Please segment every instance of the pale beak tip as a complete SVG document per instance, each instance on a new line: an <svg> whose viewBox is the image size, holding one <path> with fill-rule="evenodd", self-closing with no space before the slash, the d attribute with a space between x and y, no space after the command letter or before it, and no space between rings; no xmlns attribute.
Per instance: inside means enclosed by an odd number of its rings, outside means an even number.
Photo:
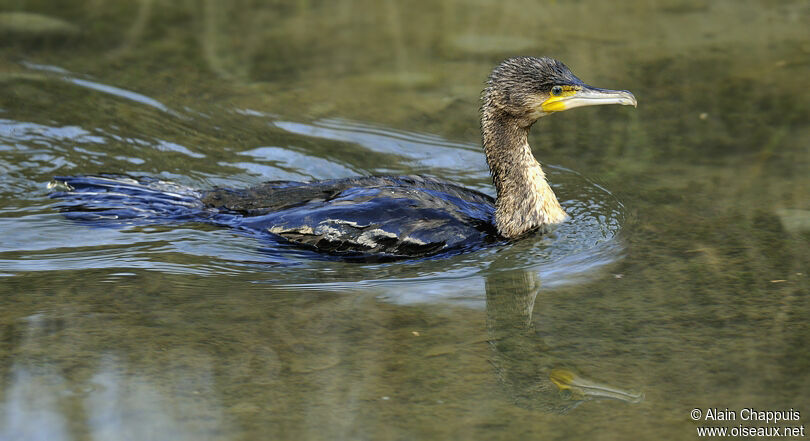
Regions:
<svg viewBox="0 0 810 441"><path fill-rule="evenodd" d="M623 91L625 94L626 100L621 104L627 105L631 105L635 108L637 108L637 101L635 97L631 92L627 91Z"/></svg>

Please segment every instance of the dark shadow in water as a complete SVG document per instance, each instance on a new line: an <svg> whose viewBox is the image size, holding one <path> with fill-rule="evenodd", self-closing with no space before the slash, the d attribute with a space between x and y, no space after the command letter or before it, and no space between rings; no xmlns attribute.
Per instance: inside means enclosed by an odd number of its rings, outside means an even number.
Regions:
<svg viewBox="0 0 810 441"><path fill-rule="evenodd" d="M556 413L564 413L589 400L600 399L611 399L632 403L640 403L644 397L644 393L625 390L580 376L573 367L562 358L556 356L535 331L532 314L538 300L538 295L542 292L540 279L536 271L507 269L502 271L494 270L486 280L487 330L491 347L494 353L493 363L499 383L512 401L520 407Z"/></svg>

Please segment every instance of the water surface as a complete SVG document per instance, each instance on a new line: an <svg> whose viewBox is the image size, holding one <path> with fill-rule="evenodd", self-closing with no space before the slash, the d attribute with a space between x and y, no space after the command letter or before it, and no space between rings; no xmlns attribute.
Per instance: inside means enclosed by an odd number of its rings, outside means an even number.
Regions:
<svg viewBox="0 0 810 441"><path fill-rule="evenodd" d="M692 408L795 409L810 418L809 300L810 243L810 40L805 29L810 13L807 2L708 2L680 0L609 5L596 2L431 2L420 5L357 1L273 5L256 2L88 2L0 4L0 412L0 439L84 440L95 439L687 439L697 437ZM243 187L274 179L330 179L362 174L424 174L438 176L493 194L477 133L478 96L490 68L510 55L550 55L564 60L580 78L596 86L632 90L640 106L579 109L542 120L529 138L572 219L553 233L446 259L369 264L313 259L306 252L282 252L255 238L201 223L91 226L68 220L58 212L46 189L53 176L107 172L156 177L192 188ZM595 399L582 402L581 387L559 388L560 371L627 393L628 400Z"/></svg>

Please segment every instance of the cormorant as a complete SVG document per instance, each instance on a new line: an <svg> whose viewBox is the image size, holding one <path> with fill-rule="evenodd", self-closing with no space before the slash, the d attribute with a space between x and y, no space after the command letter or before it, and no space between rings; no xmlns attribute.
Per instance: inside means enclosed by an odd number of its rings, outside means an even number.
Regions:
<svg viewBox="0 0 810 441"><path fill-rule="evenodd" d="M482 94L481 125L484 151L496 191L497 198L436 178L419 176L371 176L309 182L273 181L248 189L220 189L180 194L167 191L164 183L146 178L124 180L106 177L56 177L63 191L53 196L77 201L68 211L91 205L95 214L112 208L102 200L105 192L124 193L135 199L145 190L144 204L162 204L162 211L175 219L203 221L276 236L294 244L339 256L377 259L410 258L467 251L563 222L567 215L561 207L528 143L528 130L540 117L578 107L607 104L637 105L631 92L594 88L581 81L561 62L552 58L514 57L504 61L492 71ZM91 203L80 193L92 193L98 200Z"/></svg>

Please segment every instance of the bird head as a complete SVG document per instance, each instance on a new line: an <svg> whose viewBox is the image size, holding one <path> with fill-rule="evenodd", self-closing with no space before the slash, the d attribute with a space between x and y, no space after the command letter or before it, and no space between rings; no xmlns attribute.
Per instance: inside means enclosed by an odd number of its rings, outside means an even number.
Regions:
<svg viewBox="0 0 810 441"><path fill-rule="evenodd" d="M493 70L489 77L482 97L485 111L499 113L493 116L510 117L518 121L521 126L529 126L538 119L549 114L584 106L616 104L637 106L637 102L633 94L625 90L611 90L592 87L586 84L573 74L565 64L552 58L514 57L504 61Z"/></svg>

